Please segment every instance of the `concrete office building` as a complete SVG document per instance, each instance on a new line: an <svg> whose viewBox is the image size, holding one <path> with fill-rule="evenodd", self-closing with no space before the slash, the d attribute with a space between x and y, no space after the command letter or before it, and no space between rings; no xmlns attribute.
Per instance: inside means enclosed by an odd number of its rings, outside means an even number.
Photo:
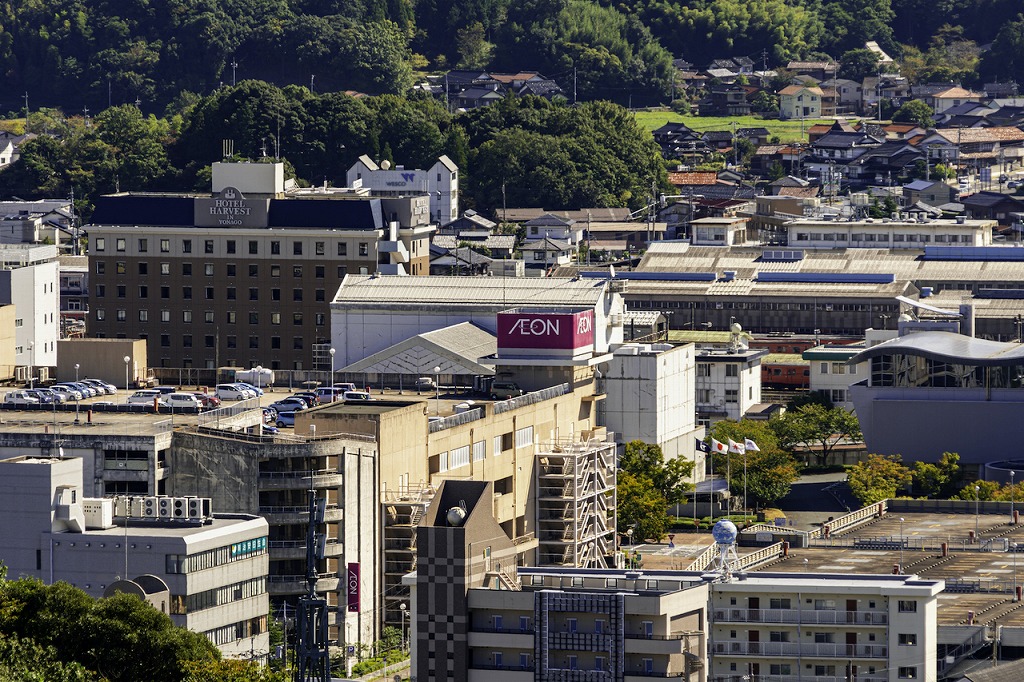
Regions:
<svg viewBox="0 0 1024 682"><path fill-rule="evenodd" d="M682 678L692 682L704 681L703 651L708 587L698 579L649 580L634 571L515 568L515 547L494 522L489 502L490 484L446 480L417 530L419 551L415 575L407 578L412 594L411 632L413 676L419 680L510 680L615 679L631 681L657 676Z"/></svg>
<svg viewBox="0 0 1024 682"><path fill-rule="evenodd" d="M900 680L937 680L936 651L938 647L936 620L938 597L945 585L942 580L924 580L914 575L778 574L757 572L712 584L709 611L709 679L713 682L734 682L746 677L791 682L824 679L855 679L861 682L896 682Z"/></svg>
<svg viewBox="0 0 1024 682"><path fill-rule="evenodd" d="M744 417L748 410L761 402L761 359L768 354L766 349L736 348L703 348L696 351L696 369L695 388L697 420L702 427L724 419L738 420Z"/></svg>
<svg viewBox="0 0 1024 682"><path fill-rule="evenodd" d="M284 184L282 164L248 164L214 163L211 194L118 194L98 198L89 231L90 311L89 334L96 337L146 338L154 366L212 368L219 366L267 367L273 369L330 370L328 302L347 273L427 274L429 267L429 238L432 231L425 208L426 197L376 198L346 193L288 193Z"/></svg>
<svg viewBox="0 0 1024 682"><path fill-rule="evenodd" d="M8 577L36 577L47 583L66 581L95 597L108 596L117 590L139 594L169 615L174 623L205 635L228 656L268 655L269 651L267 579L267 521L251 515L207 515L201 510L189 518L175 518L170 514L128 521L111 499L85 499L82 495L82 461L77 458L62 459L18 457L0 461L0 513L7 520L0 529L0 559L9 570ZM170 502L169 498L148 498L155 502Z"/></svg>
<svg viewBox="0 0 1024 682"><path fill-rule="evenodd" d="M856 364L848 364L849 360L865 348L863 343L847 345L821 345L803 351L802 358L810 362L810 391L823 393L835 406L850 410L854 408L850 395L850 386L863 379Z"/></svg>
<svg viewBox="0 0 1024 682"><path fill-rule="evenodd" d="M14 243L0 244L0 305L15 305L15 363L20 369L17 374L18 381L27 381L31 372L38 380L41 373L33 368L47 368L56 365L56 345L60 332L57 250L55 246Z"/></svg>
<svg viewBox="0 0 1024 682"><path fill-rule="evenodd" d="M627 344L613 351L612 358L598 367L602 377L596 380L606 395L599 408L602 422L622 444L637 439L660 446L667 459L681 456L692 460L695 455L695 439L703 439L704 429L696 424L697 349L691 344L676 347L666 344ZM703 459L696 461L695 471L702 477Z"/></svg>
<svg viewBox="0 0 1024 682"><path fill-rule="evenodd" d="M347 172L346 181L349 188L367 188L376 196L429 196L429 221L436 224L446 224L459 217L459 168L446 156L442 155L429 170L407 169L403 166L391 167L390 162L384 161L379 164L363 154Z"/></svg>
<svg viewBox="0 0 1024 682"><path fill-rule="evenodd" d="M783 226L786 236L783 244L795 248L817 249L852 248L920 249L930 246L984 247L993 245L993 234L998 222L994 220L969 220L962 218L951 220L913 220L901 213L897 219L835 220L800 218L787 221Z"/></svg>
<svg viewBox="0 0 1024 682"><path fill-rule="evenodd" d="M1024 396L1024 346L1018 343L988 341L946 331L928 331L908 334L863 350L848 362L860 365L861 380L849 388L868 450L883 454L901 454L905 461L938 461L943 452L957 452L962 464L977 465L1005 458L1007 453L993 445L993 433L999 442L1014 443L1024 436L1020 416Z"/></svg>

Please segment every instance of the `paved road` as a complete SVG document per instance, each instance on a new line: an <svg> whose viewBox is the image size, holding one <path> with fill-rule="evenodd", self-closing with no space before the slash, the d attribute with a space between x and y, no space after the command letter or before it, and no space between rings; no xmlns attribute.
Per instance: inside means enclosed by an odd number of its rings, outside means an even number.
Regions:
<svg viewBox="0 0 1024 682"><path fill-rule="evenodd" d="M834 494L825 488L831 485L845 481L847 475L843 472L838 473L820 474L803 476L795 482L789 495L776 505L785 512L793 527L806 530L814 529L831 517L837 517L858 506L850 494L849 489L844 483L834 488Z"/></svg>

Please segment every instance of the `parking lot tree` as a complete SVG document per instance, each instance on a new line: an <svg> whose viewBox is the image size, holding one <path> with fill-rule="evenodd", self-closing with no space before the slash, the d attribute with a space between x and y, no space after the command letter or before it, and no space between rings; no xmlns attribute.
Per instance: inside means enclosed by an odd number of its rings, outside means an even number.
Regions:
<svg viewBox="0 0 1024 682"><path fill-rule="evenodd" d="M647 479L666 500L668 504L677 504L683 501L686 493L694 487L686 480L692 476L693 462L680 458L665 459L661 448L657 445L645 443L641 440L635 440L626 444L623 455L619 459L620 470L631 474L640 479Z"/></svg>
<svg viewBox="0 0 1024 682"><path fill-rule="evenodd" d="M896 497L898 493L911 484L912 474L909 468L902 464L902 458L898 455L886 456L875 454L869 454L866 459L852 466L848 474L848 484L854 496L865 505Z"/></svg>
<svg viewBox="0 0 1024 682"><path fill-rule="evenodd" d="M646 540L659 541L664 535L668 526L667 508L669 504L667 500L648 478L632 474L627 471L620 471L617 480L617 525L620 533L624 533L627 529L633 529L632 540L637 543Z"/></svg>
<svg viewBox="0 0 1024 682"><path fill-rule="evenodd" d="M962 472L959 462L960 458L957 453L945 452L937 463L930 463L918 461L914 463L913 478L914 489L916 493L937 499L947 499L957 492L962 485Z"/></svg>

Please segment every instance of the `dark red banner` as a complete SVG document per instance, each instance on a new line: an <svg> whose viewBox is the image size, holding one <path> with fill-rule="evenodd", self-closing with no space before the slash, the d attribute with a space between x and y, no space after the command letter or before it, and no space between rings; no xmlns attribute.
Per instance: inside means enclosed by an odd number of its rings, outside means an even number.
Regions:
<svg viewBox="0 0 1024 682"><path fill-rule="evenodd" d="M360 602L360 563L349 563L347 570L346 590L347 598L347 608L348 612L358 613Z"/></svg>
<svg viewBox="0 0 1024 682"><path fill-rule="evenodd" d="M594 313L592 309L575 313L503 313L498 315L498 348L523 349L547 349L570 350L594 345Z"/></svg>

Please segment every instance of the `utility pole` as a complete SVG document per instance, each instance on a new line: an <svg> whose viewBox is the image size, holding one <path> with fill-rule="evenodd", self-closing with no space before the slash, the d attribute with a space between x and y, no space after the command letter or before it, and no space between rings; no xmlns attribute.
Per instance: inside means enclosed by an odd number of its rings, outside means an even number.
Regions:
<svg viewBox="0 0 1024 682"><path fill-rule="evenodd" d="M29 107L29 95L27 90L24 95L25 104L26 118L26 122L27 120L30 112Z"/></svg>
<svg viewBox="0 0 1024 682"><path fill-rule="evenodd" d="M575 105L577 102L577 69L574 65L573 72L573 104Z"/></svg>
<svg viewBox="0 0 1024 682"><path fill-rule="evenodd" d="M230 65L232 69L232 86L234 87L236 84L236 69L238 65L237 62L233 59Z"/></svg>

